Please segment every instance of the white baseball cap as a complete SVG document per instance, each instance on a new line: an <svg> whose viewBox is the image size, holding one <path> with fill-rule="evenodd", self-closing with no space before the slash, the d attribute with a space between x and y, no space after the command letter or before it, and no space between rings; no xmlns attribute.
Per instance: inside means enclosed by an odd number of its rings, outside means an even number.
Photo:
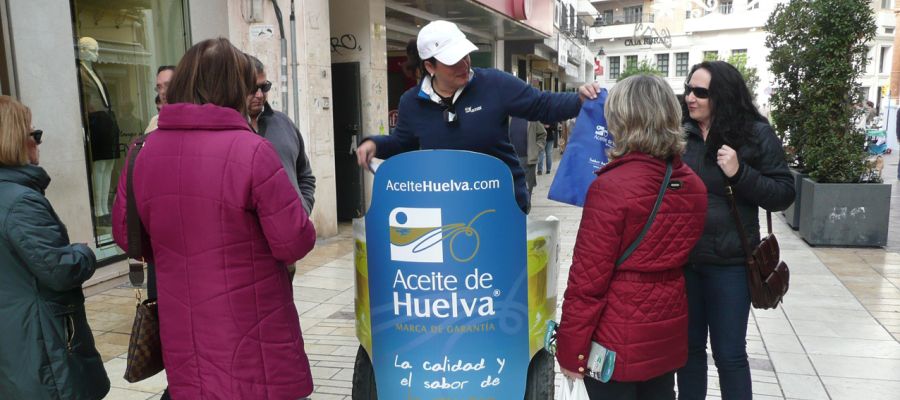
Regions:
<svg viewBox="0 0 900 400"><path fill-rule="evenodd" d="M463 58L470 53L479 49L473 43L468 40L463 32L459 30L456 24L446 21L438 20L429 23L420 30L417 37L417 46L419 55L422 60L426 60L433 57L445 65L452 65L456 64Z"/></svg>

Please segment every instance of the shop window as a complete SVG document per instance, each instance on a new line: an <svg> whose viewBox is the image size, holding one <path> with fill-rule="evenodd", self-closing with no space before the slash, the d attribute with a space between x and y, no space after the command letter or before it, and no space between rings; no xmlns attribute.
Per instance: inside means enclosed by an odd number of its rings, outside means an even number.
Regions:
<svg viewBox="0 0 900 400"><path fill-rule="evenodd" d="M620 57L617 56L613 57L608 57L608 61L609 77L611 79L618 79L620 72Z"/></svg>
<svg viewBox="0 0 900 400"><path fill-rule="evenodd" d="M689 57L689 53L685 52L681 53L675 53L676 58L675 77L685 77L688 75Z"/></svg>
<svg viewBox="0 0 900 400"><path fill-rule="evenodd" d="M667 52L666 54L656 54L656 63L657 69L663 77L668 77L669 73L669 60L670 56Z"/></svg>
<svg viewBox="0 0 900 400"><path fill-rule="evenodd" d="M157 113L156 98L156 73L159 66L176 64L185 51L188 40L184 14L185 0L168 0L113 2L100 0L73 0L71 4L75 22L76 65L80 88L83 124L87 139L85 150L87 154L93 221L98 258L108 258L120 254L111 237L110 212L114 199L119 174L124 165L127 144L145 130L152 116Z"/></svg>

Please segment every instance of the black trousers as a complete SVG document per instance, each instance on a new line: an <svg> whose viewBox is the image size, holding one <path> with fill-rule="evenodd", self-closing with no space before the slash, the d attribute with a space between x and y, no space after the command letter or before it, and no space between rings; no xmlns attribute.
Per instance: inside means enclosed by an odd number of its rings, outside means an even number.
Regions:
<svg viewBox="0 0 900 400"><path fill-rule="evenodd" d="M611 381L607 383L602 383L589 377L585 377L584 381L590 399L595 400L601 399L606 400L675 400L675 373L673 371L651 379L646 381L638 382L623 382Z"/></svg>

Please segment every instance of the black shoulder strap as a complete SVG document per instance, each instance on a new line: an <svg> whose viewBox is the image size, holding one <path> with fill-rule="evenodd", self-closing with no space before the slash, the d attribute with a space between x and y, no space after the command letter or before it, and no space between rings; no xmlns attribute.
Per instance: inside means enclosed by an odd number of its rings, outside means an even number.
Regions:
<svg viewBox="0 0 900 400"><path fill-rule="evenodd" d="M665 192L670 182L673 169L671 160L667 161L666 172L654 206L643 229L635 240L617 260L615 266L617 267L626 261L641 242L646 234L649 230L662 203Z"/></svg>
<svg viewBox="0 0 900 400"><path fill-rule="evenodd" d="M132 150L128 152L126 163L127 172L126 189L126 226L128 241L127 255L131 258L144 261L142 247L145 238L146 232L138 214L133 184L134 180L134 167L139 153L150 133L137 137L133 142ZM144 280L143 263L129 264L129 277L133 286L140 286ZM148 298L156 299L156 287L154 266L148 262L147 267L148 271L147 275Z"/></svg>
<svg viewBox="0 0 900 400"><path fill-rule="evenodd" d="M143 260L142 250L143 238L143 227L138 214L133 185L133 172L137 157L144 144L147 135L141 135L133 141L133 145L131 150L128 154L127 164L126 199L126 221L128 244L126 251L129 257L139 260Z"/></svg>
<svg viewBox="0 0 900 400"><path fill-rule="evenodd" d="M726 175L725 180L725 188L726 196L729 200L730 212L733 218L740 237L745 256L749 261L752 257L753 253L753 249L750 245L749 240L741 220L734 193L733 187L729 184ZM773 234L771 218L771 211L767 210L767 230L769 235Z"/></svg>

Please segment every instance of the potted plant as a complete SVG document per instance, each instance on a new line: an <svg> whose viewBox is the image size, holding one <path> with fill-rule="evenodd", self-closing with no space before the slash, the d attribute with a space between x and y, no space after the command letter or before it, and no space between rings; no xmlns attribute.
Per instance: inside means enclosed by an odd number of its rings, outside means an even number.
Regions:
<svg viewBox="0 0 900 400"><path fill-rule="evenodd" d="M801 179L797 189L801 195L794 209L801 237L812 245L861 246L881 246L886 245L890 204L890 185L862 181L868 170L864 148L865 134L856 124L861 114L858 79L865 69L867 62L868 42L874 38L877 28L870 2L866 0L793 0L777 7L767 24L767 44L771 50L770 59L777 89L771 100L773 123L784 141L793 165L801 167L809 176Z"/></svg>
<svg viewBox="0 0 900 400"><path fill-rule="evenodd" d="M804 83L803 78L810 62L801 62L801 57L812 55L803 51L810 41L802 27L810 22L809 1L793 1L786 4L780 4L769 18L765 28L767 32L766 44L770 51L768 58L775 88L770 98L770 121L783 143L789 166L794 177L795 191L795 200L791 206L783 212L787 223L794 229L799 229L799 220L801 204L802 180L808 176L804 171L804 160L803 153L806 133L801 127L809 105L802 96L810 91L801 89Z"/></svg>

